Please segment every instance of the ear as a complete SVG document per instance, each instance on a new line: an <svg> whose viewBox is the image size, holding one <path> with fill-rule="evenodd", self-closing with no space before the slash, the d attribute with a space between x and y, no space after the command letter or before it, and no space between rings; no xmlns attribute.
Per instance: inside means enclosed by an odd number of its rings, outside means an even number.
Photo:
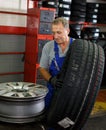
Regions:
<svg viewBox="0 0 106 130"><path fill-rule="evenodd" d="M71 33L70 32L70 29L68 27L67 29L67 34Z"/></svg>

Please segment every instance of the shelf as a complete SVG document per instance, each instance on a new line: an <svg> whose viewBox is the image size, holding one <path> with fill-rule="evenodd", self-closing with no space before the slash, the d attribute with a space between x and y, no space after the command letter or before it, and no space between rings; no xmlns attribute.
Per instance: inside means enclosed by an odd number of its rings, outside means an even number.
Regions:
<svg viewBox="0 0 106 130"><path fill-rule="evenodd" d="M24 72L8 72L4 73L0 73L0 76L7 75L11 75L20 74L24 74Z"/></svg>
<svg viewBox="0 0 106 130"><path fill-rule="evenodd" d="M8 14L19 15L27 15L27 13L16 12L6 11L0 11L0 13L4 14Z"/></svg>
<svg viewBox="0 0 106 130"><path fill-rule="evenodd" d="M106 24L98 23L96 23L84 22L84 26L106 26Z"/></svg>
<svg viewBox="0 0 106 130"><path fill-rule="evenodd" d="M26 33L26 27L21 27L7 26L0 26L0 34L8 34L21 35L25 35Z"/></svg>
<svg viewBox="0 0 106 130"><path fill-rule="evenodd" d="M44 35L40 34L38 34L38 39L47 40L45 39L52 40L53 38L53 36L51 35L42 34Z"/></svg>
<svg viewBox="0 0 106 130"><path fill-rule="evenodd" d="M106 24L98 23L85 22L81 22L69 21L69 24L80 24L86 26L106 26Z"/></svg>
<svg viewBox="0 0 106 130"><path fill-rule="evenodd" d="M17 54L25 54L25 52L0 52L0 55L5 55L14 54L12 55Z"/></svg>

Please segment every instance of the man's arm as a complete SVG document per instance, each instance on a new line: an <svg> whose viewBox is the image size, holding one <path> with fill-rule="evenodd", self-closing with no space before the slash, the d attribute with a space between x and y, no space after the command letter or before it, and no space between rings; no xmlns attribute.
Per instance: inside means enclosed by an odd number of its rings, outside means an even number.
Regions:
<svg viewBox="0 0 106 130"><path fill-rule="evenodd" d="M49 80L51 77L50 73L44 68L40 67L39 66L39 70L41 74L46 81L50 81Z"/></svg>

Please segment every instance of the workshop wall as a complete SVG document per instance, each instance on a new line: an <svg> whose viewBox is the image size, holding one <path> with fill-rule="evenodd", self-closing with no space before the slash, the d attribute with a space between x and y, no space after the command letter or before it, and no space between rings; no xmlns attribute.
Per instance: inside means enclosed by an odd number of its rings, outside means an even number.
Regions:
<svg viewBox="0 0 106 130"><path fill-rule="evenodd" d="M27 11L27 0L0 0L0 11L10 11L15 12L26 13ZM5 13L1 14L0 12L0 25L15 26L20 26L25 27L26 25L26 16L15 15L11 14L5 14L7 13L3 14Z"/></svg>
<svg viewBox="0 0 106 130"><path fill-rule="evenodd" d="M0 17L0 82L18 81L23 81L24 76L23 71L24 73L24 63L23 59L24 59L25 45L25 41L26 37L25 35L21 33L21 29L22 31L26 25L26 15L11 14L13 13L11 12L22 13L26 13L27 11L27 0L0 0L0 12L1 10ZM18 28L19 27L21 28Z"/></svg>

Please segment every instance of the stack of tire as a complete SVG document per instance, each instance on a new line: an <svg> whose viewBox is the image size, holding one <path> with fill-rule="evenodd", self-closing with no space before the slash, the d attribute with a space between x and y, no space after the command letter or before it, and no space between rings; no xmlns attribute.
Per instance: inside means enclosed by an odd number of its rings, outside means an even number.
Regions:
<svg viewBox="0 0 106 130"><path fill-rule="evenodd" d="M70 18L71 12L70 7L71 9L71 1L73 0L59 0L58 13L58 17L63 17L67 19L68 21Z"/></svg>
<svg viewBox="0 0 106 130"><path fill-rule="evenodd" d="M86 22L96 23L100 23L105 24L106 22L106 4L104 3L87 3L86 10Z"/></svg>
<svg viewBox="0 0 106 130"><path fill-rule="evenodd" d="M94 43L95 43L99 40L100 34L100 28L95 26L94 27L92 26L87 26L89 27L84 27L81 32L81 38L84 39L92 41Z"/></svg>
<svg viewBox="0 0 106 130"><path fill-rule="evenodd" d="M69 36L70 36L76 39L77 38L81 38L81 31L83 27L83 24L73 23L71 23L70 26L70 32ZM76 32L76 35L75 35L71 32ZM75 31L72 31L73 30Z"/></svg>
<svg viewBox="0 0 106 130"><path fill-rule="evenodd" d="M49 126L51 126L57 130L79 130L83 127L87 120L89 116L95 102L97 95L99 91L103 74L105 58L103 48L98 45L85 40L79 39L73 41L73 44L71 44L66 56L61 72L58 74L60 75L59 80L63 81L63 86L60 87L62 88L56 88L54 93L50 107L47 114L47 122Z"/></svg>
<svg viewBox="0 0 106 130"><path fill-rule="evenodd" d="M86 16L86 0L82 0L78 1L79 0L73 0L71 4L71 9L70 22L71 20L74 24L73 26L71 23L72 28L73 27L77 33L80 39L80 37L82 24L81 23L85 22Z"/></svg>
<svg viewBox="0 0 106 130"><path fill-rule="evenodd" d="M80 22L85 22L86 14L86 0L82 0L78 1L79 0L73 0L71 4L71 14L70 19L71 21Z"/></svg>
<svg viewBox="0 0 106 130"><path fill-rule="evenodd" d="M58 4L57 5L57 0L52 0L48 1L42 1L42 7L53 8L57 8Z"/></svg>

